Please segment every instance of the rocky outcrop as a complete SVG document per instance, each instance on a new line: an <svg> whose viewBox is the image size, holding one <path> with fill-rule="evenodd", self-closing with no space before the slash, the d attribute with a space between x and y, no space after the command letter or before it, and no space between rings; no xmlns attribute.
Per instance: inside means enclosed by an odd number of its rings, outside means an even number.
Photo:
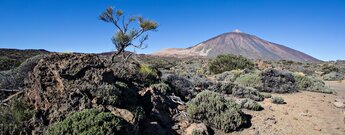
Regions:
<svg viewBox="0 0 345 135"><path fill-rule="evenodd" d="M142 81L143 76L139 71L140 65L136 63L130 63L126 64L122 63L109 63L107 59L102 59L96 55L84 54L51 54L39 62L25 82L25 94L27 99L35 106L36 114L35 123L37 128L36 131L40 132L44 129L39 129L58 121L61 121L72 113L80 111L84 109L92 108L96 108L103 111L109 111L127 120L134 125L139 121L140 111L142 107L138 106L138 92L141 87L136 85ZM122 110L126 108L126 112Z"/></svg>

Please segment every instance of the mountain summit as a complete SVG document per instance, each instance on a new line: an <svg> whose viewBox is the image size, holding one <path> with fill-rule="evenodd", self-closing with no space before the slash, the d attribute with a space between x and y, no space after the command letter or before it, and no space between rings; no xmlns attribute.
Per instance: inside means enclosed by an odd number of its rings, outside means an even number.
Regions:
<svg viewBox="0 0 345 135"><path fill-rule="evenodd" d="M289 60L301 62L319 62L320 60L299 51L289 48L285 46L270 42L249 34L244 33L237 29L233 32L225 33L217 36L191 47L183 49L181 48L170 48L159 51L152 54L152 55L161 56L187 57L199 56L210 57L215 57L221 54L228 54L241 55L248 58L252 59L271 60Z"/></svg>

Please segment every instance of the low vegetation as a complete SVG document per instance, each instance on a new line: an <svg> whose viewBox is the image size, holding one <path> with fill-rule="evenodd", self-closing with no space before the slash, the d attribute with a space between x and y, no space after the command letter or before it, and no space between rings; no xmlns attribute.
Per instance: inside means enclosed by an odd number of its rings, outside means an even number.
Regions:
<svg viewBox="0 0 345 135"><path fill-rule="evenodd" d="M246 87L250 87L258 89L262 89L263 87L261 72L259 71L253 71L253 72L246 74L242 75L236 79L235 83L240 85L241 86Z"/></svg>
<svg viewBox="0 0 345 135"><path fill-rule="evenodd" d="M283 98L278 96L273 96L275 97L271 97L271 102L275 104L285 104L285 102Z"/></svg>
<svg viewBox="0 0 345 135"><path fill-rule="evenodd" d="M154 90L160 91L161 93L166 94L167 94L167 93L172 91L169 85L163 82L160 83L151 85L151 88Z"/></svg>
<svg viewBox="0 0 345 135"><path fill-rule="evenodd" d="M0 122L1 120L0 127L0 134L29 134L31 133L31 129L28 125L30 119L33 117L34 113L33 106L31 106L21 99L15 99L11 101L10 102L8 106L0 106Z"/></svg>
<svg viewBox="0 0 345 135"><path fill-rule="evenodd" d="M250 110L258 111L263 110L263 108L260 104L253 100L252 99L244 98L245 99L240 99L237 103L242 107L240 108L244 108Z"/></svg>
<svg viewBox="0 0 345 135"><path fill-rule="evenodd" d="M220 55L210 61L209 65L209 69L211 73L216 74L222 73L226 71L228 71L240 69L253 69L254 67L254 63L242 56L230 55Z"/></svg>
<svg viewBox="0 0 345 135"><path fill-rule="evenodd" d="M50 135L73 134L89 135L90 134L106 134L108 135L113 134L130 135L131 133L131 125L121 118L114 115L108 112L101 112L95 109L85 109L85 110L75 113L68 117L62 121L56 123L49 126L47 130L46 134Z"/></svg>
<svg viewBox="0 0 345 135"><path fill-rule="evenodd" d="M323 75L323 80L328 81L339 81L344 79L344 75L338 72L330 72L330 73Z"/></svg>
<svg viewBox="0 0 345 135"><path fill-rule="evenodd" d="M303 90L317 92L326 93L330 94L333 93L333 90L327 87L323 81L315 78L314 77L310 77L305 75L304 74L299 72L295 72L293 75L295 79L297 88L300 90Z"/></svg>
<svg viewBox="0 0 345 135"><path fill-rule="evenodd" d="M233 82L239 77L243 74L244 74L244 71L242 70L237 69L237 70L226 71L220 74L217 74L215 77L217 81L224 81Z"/></svg>
<svg viewBox="0 0 345 135"><path fill-rule="evenodd" d="M233 131L239 129L242 125L247 123L247 121L245 117L238 104L233 101L229 100L226 100L221 94L214 92L208 91L204 91L200 93L194 98L188 104L187 112L190 117L193 120L191 121L202 122L209 126L219 129L223 130L224 132L228 132Z"/></svg>

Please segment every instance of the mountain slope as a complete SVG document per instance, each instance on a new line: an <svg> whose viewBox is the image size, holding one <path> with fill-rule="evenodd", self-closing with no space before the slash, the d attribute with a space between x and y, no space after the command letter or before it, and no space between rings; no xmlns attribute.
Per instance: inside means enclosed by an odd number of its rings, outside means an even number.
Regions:
<svg viewBox="0 0 345 135"><path fill-rule="evenodd" d="M274 60L289 60L303 62L319 62L320 60L296 50L289 48L285 46L269 42L252 35L251 35L237 31L233 32L225 33L210 39L194 46L185 49L175 48L164 49L164 50L153 53L153 55L162 56L188 57L192 56L196 56L215 57L221 54L228 54L241 55L251 59Z"/></svg>

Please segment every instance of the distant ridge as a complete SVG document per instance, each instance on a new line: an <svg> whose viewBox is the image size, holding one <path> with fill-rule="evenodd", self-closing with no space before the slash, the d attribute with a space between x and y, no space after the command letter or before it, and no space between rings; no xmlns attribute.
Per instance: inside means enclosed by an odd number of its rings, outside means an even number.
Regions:
<svg viewBox="0 0 345 135"><path fill-rule="evenodd" d="M248 58L252 59L271 60L275 61L278 60L288 60L302 62L321 62L317 59L304 53L290 48L285 46L270 42L249 34L244 33L237 29L233 32L230 32L222 34L207 40L196 45L185 49L179 48L169 48L153 53L152 55L160 56L187 57L199 56L208 57L215 57L221 54L228 54L241 55Z"/></svg>

